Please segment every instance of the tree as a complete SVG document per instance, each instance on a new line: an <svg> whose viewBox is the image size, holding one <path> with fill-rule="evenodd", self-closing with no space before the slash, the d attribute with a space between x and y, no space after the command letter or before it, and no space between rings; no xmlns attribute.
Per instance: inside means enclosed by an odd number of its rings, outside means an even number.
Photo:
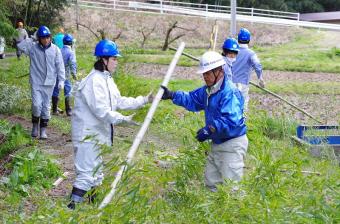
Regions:
<svg viewBox="0 0 340 224"><path fill-rule="evenodd" d="M41 25L45 25L49 27L59 26L63 23L60 14L60 13L68 4L68 0L2 0L0 4L7 9L10 14L6 15L7 19L9 19L12 24L16 24L17 20L23 20L26 26L34 27L38 27Z"/></svg>
<svg viewBox="0 0 340 224"><path fill-rule="evenodd" d="M176 36L172 37L171 38L171 33L175 28L180 29L186 31L193 31L197 29L189 29L182 27L178 26L178 21L176 21L172 23L169 23L169 26L166 33L165 40L163 45L162 50L163 51L167 50L168 46L173 42L178 39L186 35L184 34L186 33L177 34Z"/></svg>
<svg viewBox="0 0 340 224"><path fill-rule="evenodd" d="M139 32L142 34L143 38L142 42L141 43L141 48L144 48L144 46L146 42L149 38L151 34L155 31L156 27L157 24L154 24L152 28L149 31L148 28L146 26L142 26L141 28L136 31Z"/></svg>
<svg viewBox="0 0 340 224"><path fill-rule="evenodd" d="M8 18L8 10L1 2L0 4L0 36L2 36L6 39L9 39L16 35L16 31L13 27L9 19Z"/></svg>

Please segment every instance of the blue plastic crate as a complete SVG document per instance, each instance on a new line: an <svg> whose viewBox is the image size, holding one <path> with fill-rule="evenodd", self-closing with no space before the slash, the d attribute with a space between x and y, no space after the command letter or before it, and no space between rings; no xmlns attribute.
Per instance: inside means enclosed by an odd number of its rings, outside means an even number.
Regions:
<svg viewBox="0 0 340 224"><path fill-rule="evenodd" d="M327 151L327 153L332 155L338 160L340 165L340 126L329 126L325 125L313 126L308 126L302 125L297 127L296 132L296 136L293 137L296 141L308 147L312 155L319 157L321 157L324 152Z"/></svg>

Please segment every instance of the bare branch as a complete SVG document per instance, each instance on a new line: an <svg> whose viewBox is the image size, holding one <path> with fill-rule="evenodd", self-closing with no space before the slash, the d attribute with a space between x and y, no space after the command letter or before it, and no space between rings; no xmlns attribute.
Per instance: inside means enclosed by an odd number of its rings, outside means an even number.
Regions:
<svg viewBox="0 0 340 224"><path fill-rule="evenodd" d="M97 33L93 31L90 27L80 23L77 23L77 25L87 28L99 41L100 37L96 34Z"/></svg>
<svg viewBox="0 0 340 224"><path fill-rule="evenodd" d="M140 32L142 34L143 38L141 45L141 46L143 49L146 42L149 37L154 31L156 27L156 25L155 23L153 27L150 31L149 29L149 32L145 31L146 27L143 27L137 31Z"/></svg>
<svg viewBox="0 0 340 224"><path fill-rule="evenodd" d="M114 37L112 39L114 42L119 39L122 33L122 31L118 31L120 32Z"/></svg>
<svg viewBox="0 0 340 224"><path fill-rule="evenodd" d="M185 36L185 34L181 34L179 35L174 38L170 40L168 44L170 45L172 43L176 40L184 36Z"/></svg>

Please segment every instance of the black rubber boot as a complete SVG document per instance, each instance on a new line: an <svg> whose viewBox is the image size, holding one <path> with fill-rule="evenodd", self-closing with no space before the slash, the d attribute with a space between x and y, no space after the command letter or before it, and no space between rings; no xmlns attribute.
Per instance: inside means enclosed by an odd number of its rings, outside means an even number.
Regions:
<svg viewBox="0 0 340 224"><path fill-rule="evenodd" d="M72 116L72 109L70 103L70 97L66 97L65 100L65 108L67 116Z"/></svg>
<svg viewBox="0 0 340 224"><path fill-rule="evenodd" d="M58 109L58 105L59 97L57 96L52 96L52 114L54 115L58 115L59 113Z"/></svg>
<svg viewBox="0 0 340 224"><path fill-rule="evenodd" d="M46 139L48 138L47 135L46 131L49 119L40 119L40 139Z"/></svg>
<svg viewBox="0 0 340 224"><path fill-rule="evenodd" d="M70 209L74 210L76 206L76 203L78 203L82 202L84 196L87 192L87 191L74 187L73 187L71 195L71 202L66 206ZM76 196L81 198L81 200L77 201L76 202L72 196Z"/></svg>
<svg viewBox="0 0 340 224"><path fill-rule="evenodd" d="M36 117L32 115L32 123L33 125L32 129L31 136L34 138L38 137L39 119L41 118L37 117Z"/></svg>

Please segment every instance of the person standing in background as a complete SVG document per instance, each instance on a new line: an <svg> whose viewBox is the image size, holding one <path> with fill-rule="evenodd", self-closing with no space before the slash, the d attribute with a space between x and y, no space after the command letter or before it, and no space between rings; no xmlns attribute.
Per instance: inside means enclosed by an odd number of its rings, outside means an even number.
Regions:
<svg viewBox="0 0 340 224"><path fill-rule="evenodd" d="M16 54L18 59L20 59L22 52L18 47L18 43L19 44L28 37L27 31L24 28L23 22L18 22L17 25L17 29L16 29L18 33L18 36L15 38L14 39L16 50Z"/></svg>

